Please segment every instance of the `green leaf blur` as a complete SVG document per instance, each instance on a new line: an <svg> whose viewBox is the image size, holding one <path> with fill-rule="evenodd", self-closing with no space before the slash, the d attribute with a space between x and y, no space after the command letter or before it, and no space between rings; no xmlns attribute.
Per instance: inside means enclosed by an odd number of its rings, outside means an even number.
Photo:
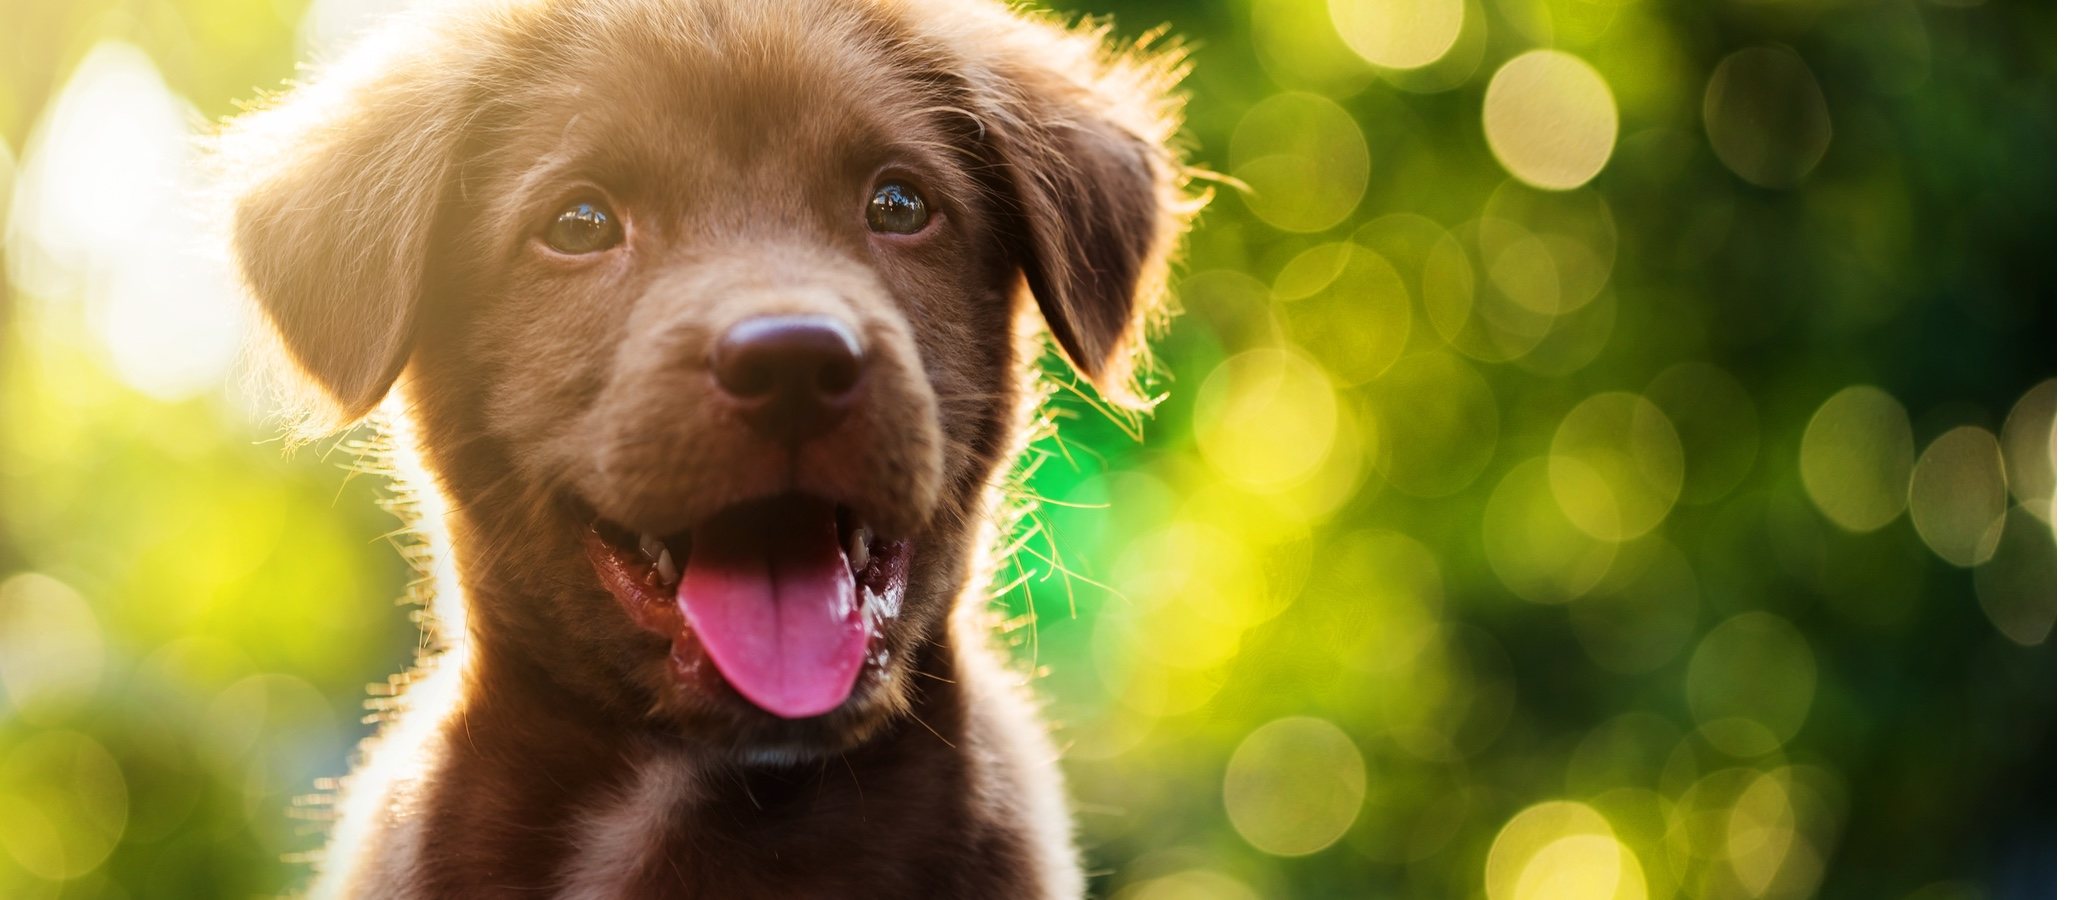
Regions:
<svg viewBox="0 0 2100 900"><path fill-rule="evenodd" d="M1029 456L1028 510L995 578L1010 640L1055 720L1097 895L1124 900L1195 898L2016 898L2055 894L2055 9L2013 0L1102 0L1058 8L1113 16L1125 38L1164 23L1192 48L1191 158L1222 177L1175 280L1181 315L1158 345L1152 388L1166 397L1137 440L1070 390L1052 402L1059 435ZM383 479L366 473L355 443L285 453L235 364L247 328L191 209L193 134L352 33L372 0L0 0L0 204L7 222L0 314L0 898L250 896L293 890L326 824L315 781L342 773L374 685L407 668L417 644Z"/></svg>

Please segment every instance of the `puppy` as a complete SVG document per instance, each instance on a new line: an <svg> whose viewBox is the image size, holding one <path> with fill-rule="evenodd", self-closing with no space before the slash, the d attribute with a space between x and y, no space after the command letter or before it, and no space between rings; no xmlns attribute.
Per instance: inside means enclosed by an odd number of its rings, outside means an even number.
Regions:
<svg viewBox="0 0 2100 900"><path fill-rule="evenodd" d="M344 785L314 893L358 897L1024 898L1081 896L1084 886L1052 750L1020 679L988 645L982 565L1001 528L1001 482L1037 416L1036 357L1045 325L1075 369L1112 401L1140 404L1129 383L1167 259L1194 207L1170 137L1178 123L1176 54L1105 48L1098 29L1072 31L985 0L532 0L450 7L393 21L313 81L232 122L219 140L234 253L249 290L307 387L314 431L343 427L387 403L406 472L428 475L426 519L444 609L459 609Z"/></svg>

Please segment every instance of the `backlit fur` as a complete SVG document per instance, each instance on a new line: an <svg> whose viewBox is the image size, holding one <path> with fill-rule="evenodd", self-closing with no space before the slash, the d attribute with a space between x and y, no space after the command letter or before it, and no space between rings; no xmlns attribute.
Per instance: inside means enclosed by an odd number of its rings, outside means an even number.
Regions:
<svg viewBox="0 0 2100 900"><path fill-rule="evenodd" d="M1177 54L1107 47L1099 27L1067 27L982 0L512 0L455 4L398 17L312 80L230 123L217 147L234 248L246 280L302 386L305 433L337 430L385 404L403 469L419 483L442 612L434 649L347 780L315 894L360 897L1078 897L1084 889L1054 757L1023 680L989 646L983 568L1002 521L1001 484L1038 413L1034 354L1045 325L1077 370L1114 403L1143 405L1131 382L1170 254L1193 209L1175 150ZM691 691L667 675L665 639L634 626L598 583L579 546L592 514L638 531L670 532L734 503L788 489L832 496L916 547L903 611L886 630L895 657L837 710L811 720L778 720L724 691ZM832 436L791 449L766 440L709 397L708 347L727 326L750 315L818 313L848 323L867 344L866 394ZM544 223L582 186L612 194L629 234L619 251L581 262L535 244ZM935 197L941 225L909 241L870 236L858 212L874 177L905 170Z"/></svg>

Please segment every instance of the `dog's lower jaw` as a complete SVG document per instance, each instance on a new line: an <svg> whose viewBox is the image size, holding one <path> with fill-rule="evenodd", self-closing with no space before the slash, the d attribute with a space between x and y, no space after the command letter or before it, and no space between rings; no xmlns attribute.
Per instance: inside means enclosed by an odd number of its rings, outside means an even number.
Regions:
<svg viewBox="0 0 2100 900"><path fill-rule="evenodd" d="M852 750L812 760L728 760L698 752L691 741L633 721L616 722L587 704L563 703L531 664L488 654L431 673L410 702L452 698L442 715L406 715L383 732L368 764L348 778L348 799L312 895L350 897L744 897L1077 898L1084 888L1054 755L1022 681L985 642L968 604L948 621L946 640L928 642L910 712Z"/></svg>

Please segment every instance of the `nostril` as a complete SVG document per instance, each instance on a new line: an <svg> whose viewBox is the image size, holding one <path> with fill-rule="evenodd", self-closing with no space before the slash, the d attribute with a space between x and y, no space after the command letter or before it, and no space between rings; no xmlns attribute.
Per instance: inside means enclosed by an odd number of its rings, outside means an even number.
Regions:
<svg viewBox="0 0 2100 900"><path fill-rule="evenodd" d="M745 413L764 429L789 438L806 436L829 427L841 417L849 395L861 380L866 362L859 339L843 321L819 315L753 317L736 323L720 336L713 352L713 375L724 392L742 402Z"/></svg>
<svg viewBox="0 0 2100 900"><path fill-rule="evenodd" d="M772 392L773 372L740 354L719 352L715 354L714 373L717 383L732 396L754 398Z"/></svg>
<svg viewBox="0 0 2100 900"><path fill-rule="evenodd" d="M822 366L817 373L816 386L822 393L841 394L850 390L858 383L860 374L860 360L855 357L848 360L832 361Z"/></svg>

